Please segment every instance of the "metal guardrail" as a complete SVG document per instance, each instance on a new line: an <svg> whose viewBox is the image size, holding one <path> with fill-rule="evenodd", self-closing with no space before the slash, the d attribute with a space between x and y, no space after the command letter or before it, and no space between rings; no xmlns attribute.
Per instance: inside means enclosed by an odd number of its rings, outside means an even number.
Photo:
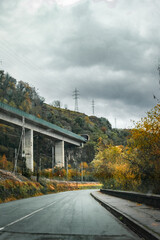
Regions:
<svg viewBox="0 0 160 240"><path fill-rule="evenodd" d="M13 113L19 116L24 117L27 119L31 120L32 121L40 124L46 127L48 127L52 129L65 135L69 136L78 140L82 142L86 142L86 139L68 130L62 128L54 124L48 122L42 119L38 118L35 116L27 113L23 111L8 105L9 104L5 104L1 102L0 103L0 108L12 113Z"/></svg>

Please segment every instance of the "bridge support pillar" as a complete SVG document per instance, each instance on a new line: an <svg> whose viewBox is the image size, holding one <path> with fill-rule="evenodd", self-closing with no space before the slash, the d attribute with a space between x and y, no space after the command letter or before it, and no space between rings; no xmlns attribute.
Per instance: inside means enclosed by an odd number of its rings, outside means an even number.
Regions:
<svg viewBox="0 0 160 240"><path fill-rule="evenodd" d="M24 149L26 160L26 164L27 168L28 168L33 172L34 169L33 164L33 131L32 129L26 130L25 128L25 145Z"/></svg>
<svg viewBox="0 0 160 240"><path fill-rule="evenodd" d="M60 167L64 167L64 141L59 141L55 142L55 166Z"/></svg>

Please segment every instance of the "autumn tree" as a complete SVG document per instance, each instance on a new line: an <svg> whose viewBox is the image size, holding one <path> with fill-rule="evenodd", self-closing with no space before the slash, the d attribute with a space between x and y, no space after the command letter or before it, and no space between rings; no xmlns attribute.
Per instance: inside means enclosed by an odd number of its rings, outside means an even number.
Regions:
<svg viewBox="0 0 160 240"><path fill-rule="evenodd" d="M3 169L7 169L8 163L7 159L5 154L4 153L0 161L0 167Z"/></svg>
<svg viewBox="0 0 160 240"><path fill-rule="evenodd" d="M146 189L156 192L160 192L160 104L157 104L151 111L146 114L148 115L140 120L142 121L137 122L135 126L136 127L131 130L131 138L130 138L128 146L130 153L136 152L137 156L137 157L134 162L135 162L139 169L139 172L141 176L142 182L142 186Z"/></svg>
<svg viewBox="0 0 160 240"><path fill-rule="evenodd" d="M95 170L94 173L95 177L101 182L102 182L105 188L118 189L128 190L132 189L132 190L136 188L136 187L139 183L136 178L135 171L136 173L136 168L133 169L128 161L126 148L120 145L121 146L114 146L110 144L105 146L101 145L97 154L92 164Z"/></svg>
<svg viewBox="0 0 160 240"><path fill-rule="evenodd" d="M98 152L93 162L92 162L94 169L94 174L103 184L106 187L118 189L143 191L144 192L151 191L155 193L160 193L160 104L157 104L151 111L146 114L148 115L135 124L135 128L131 129L131 134L126 147L122 146L114 146L110 144L109 145L105 144L101 138L99 139Z"/></svg>

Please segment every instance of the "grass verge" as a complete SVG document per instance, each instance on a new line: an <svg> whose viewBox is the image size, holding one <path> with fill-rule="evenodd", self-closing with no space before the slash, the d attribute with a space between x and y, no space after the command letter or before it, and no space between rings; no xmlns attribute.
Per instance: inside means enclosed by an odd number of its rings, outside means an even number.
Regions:
<svg viewBox="0 0 160 240"><path fill-rule="evenodd" d="M1 181L0 182L0 203L6 202L14 200L26 198L31 197L38 196L46 194L61 192L66 191L71 191L81 189L90 189L101 188L102 185L97 183L89 183L69 182L61 182L53 181L40 180L40 183L31 181L26 181L24 182L9 179Z"/></svg>

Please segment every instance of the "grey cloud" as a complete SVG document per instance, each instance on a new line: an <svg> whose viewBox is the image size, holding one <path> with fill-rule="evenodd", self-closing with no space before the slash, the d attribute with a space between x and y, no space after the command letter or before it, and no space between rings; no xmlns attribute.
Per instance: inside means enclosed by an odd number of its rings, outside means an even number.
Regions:
<svg viewBox="0 0 160 240"><path fill-rule="evenodd" d="M0 51L0 58L3 58L7 66L6 70L19 80L23 80L39 88L40 94L45 97L48 103L58 98L73 109L74 107L74 101L72 98L72 92L76 86L80 92L80 101L83 111L90 114L89 108L86 103L90 101L94 98L97 103L97 113L100 116L108 116L112 117L117 115L122 122L134 117L138 117L155 104L152 95L155 91L158 95L158 75L156 70L157 60L160 53L160 48L159 41L160 37L159 28L159 16L160 4L159 0L129 0L116 0L114 5L110 5L104 1L82 0L77 4L64 8L60 7L55 4L50 5L44 4L38 6L35 10L28 7L29 0L25 2L18 0L0 0L0 42L1 46Z"/></svg>
<svg viewBox="0 0 160 240"><path fill-rule="evenodd" d="M154 58L157 53L157 48L154 46L152 46L152 42L142 38L136 32L132 32L132 30L126 32L126 29L118 29L118 27L113 29L107 29L103 28L93 21L89 24L84 21L83 25L79 26L77 21L77 28L76 33L71 33L71 36L66 36L58 47L53 48L53 55L56 61L56 65L54 65L55 61L50 66L58 67L58 65L63 68L67 68L71 66L77 66L88 67L99 64L100 65L109 66L115 69L122 69L136 71L144 71L142 72L150 71L150 58ZM144 56L150 49L150 54L148 54L148 59ZM85 30L87 25L89 30Z"/></svg>
<svg viewBox="0 0 160 240"><path fill-rule="evenodd" d="M92 98L101 99L106 99L106 101L110 100L122 102L128 105L135 105L139 106L139 108L143 107L150 106L152 102L152 93L150 90L150 86L146 87L141 84L137 84L136 82L131 82L131 83L125 79L123 81L115 82L111 80L104 82L100 84L97 82L91 84L86 82L85 88L82 93L82 97L87 96L91 96Z"/></svg>

